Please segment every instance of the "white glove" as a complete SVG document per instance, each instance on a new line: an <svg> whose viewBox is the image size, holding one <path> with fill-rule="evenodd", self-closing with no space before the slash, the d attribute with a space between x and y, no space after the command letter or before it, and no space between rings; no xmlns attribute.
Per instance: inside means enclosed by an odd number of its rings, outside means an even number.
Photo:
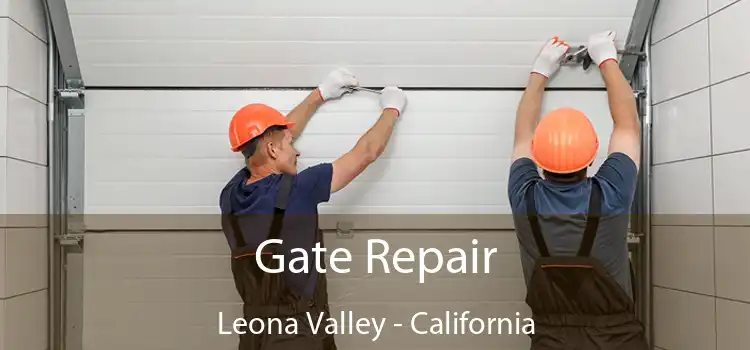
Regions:
<svg viewBox="0 0 750 350"><path fill-rule="evenodd" d="M532 72L537 73L549 78L560 68L562 58L570 48L568 44L556 37L554 37L545 44L541 50L533 64Z"/></svg>
<svg viewBox="0 0 750 350"><path fill-rule="evenodd" d="M404 91L397 87L390 86L385 88L381 91L380 100L380 104L383 110L388 109L395 109L398 113L400 117L407 103L407 99Z"/></svg>
<svg viewBox="0 0 750 350"><path fill-rule="evenodd" d="M329 73L329 74L318 87L319 92L324 100L339 98L344 94L352 90L346 88L349 86L359 86L359 83L357 79L351 72L344 68L339 68Z"/></svg>
<svg viewBox="0 0 750 350"><path fill-rule="evenodd" d="M587 47L589 55L597 66L601 66L601 64L608 60L618 60L618 53L614 41L617 34L613 31L606 31L590 36Z"/></svg>

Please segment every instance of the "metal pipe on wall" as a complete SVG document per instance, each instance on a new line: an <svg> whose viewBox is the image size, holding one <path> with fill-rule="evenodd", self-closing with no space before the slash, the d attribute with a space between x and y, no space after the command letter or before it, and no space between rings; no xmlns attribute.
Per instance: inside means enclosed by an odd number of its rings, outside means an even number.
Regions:
<svg viewBox="0 0 750 350"><path fill-rule="evenodd" d="M643 239L643 256L642 260L644 263L643 274L644 294L644 311L647 319L646 328L646 335L652 345L653 343L653 316L652 259L651 201L652 149L652 87L651 64L651 36L653 24L653 18L648 29L644 46L645 59L642 63L642 68L640 74L640 85L644 88L645 92L642 104L643 115L642 126L643 147L641 165L642 163L642 176L644 192L644 198L641 216L643 217L642 228L644 234Z"/></svg>
<svg viewBox="0 0 750 350"><path fill-rule="evenodd" d="M47 331L48 349L52 350L56 349L57 329L59 315L56 309L59 282L59 278L56 272L59 259L59 254L56 249L55 235L59 226L57 220L59 213L59 199L55 192L58 179L57 147L55 112L56 114L56 102L55 95L57 66L56 47L54 43L54 34L48 9L45 6L47 37L47 109L46 113L48 126L47 131L47 179L48 207L47 211L48 219L48 308L48 327Z"/></svg>

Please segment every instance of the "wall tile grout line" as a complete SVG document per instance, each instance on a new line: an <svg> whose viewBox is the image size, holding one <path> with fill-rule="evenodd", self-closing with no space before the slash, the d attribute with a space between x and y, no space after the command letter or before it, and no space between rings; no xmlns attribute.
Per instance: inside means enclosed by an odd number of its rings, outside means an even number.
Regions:
<svg viewBox="0 0 750 350"><path fill-rule="evenodd" d="M709 143L711 157L710 160L710 168L712 216L712 246L713 268L713 294L717 296L717 259L716 236L716 191L714 159L713 122L713 113L712 94L713 86L709 86L708 90L709 98L709 127L710 145ZM706 1L706 10L709 15L706 19L707 40L708 52L708 80L710 85L712 79L712 69L711 30L710 32L711 25L710 10L709 5L710 1ZM718 337L718 303L716 297L713 298L714 314L714 329L715 349L719 348Z"/></svg>
<svg viewBox="0 0 750 350"><path fill-rule="evenodd" d="M5 17L7 18L11 21L17 25L29 34L36 38L37 39L44 44L47 45L47 41L46 43L42 38L39 37L13 18L9 17Z"/></svg>
<svg viewBox="0 0 750 350"><path fill-rule="evenodd" d="M716 82L709 85L711 87L724 83L728 82L735 79L743 77L750 74L750 71L746 71L748 72L741 73L735 76L730 77Z"/></svg>
<svg viewBox="0 0 750 350"><path fill-rule="evenodd" d="M661 39L660 39L651 45L656 45L690 28L704 20L705 20L719 13L720 13L736 4L740 3L743 0L735 0L734 2L727 5L719 9L715 13L710 13L710 9L707 1L707 5L706 12L707 16L700 19L694 22L690 23L684 27L681 28Z"/></svg>
<svg viewBox="0 0 750 350"><path fill-rule="evenodd" d="M654 46L686 30L691 28L697 24L698 24L704 20L707 19L707 16L696 21L691 23L686 26L681 28L674 32L661 39L660 39L652 44Z"/></svg>
<svg viewBox="0 0 750 350"><path fill-rule="evenodd" d="M658 102L652 104L652 106L655 106L672 101L700 91L704 89L707 89L723 83L725 83L735 79L743 77L747 75L750 75L750 71L749 71L722 80L714 83L710 83L707 85L673 96ZM710 82L710 74L709 76L709 82Z"/></svg>
<svg viewBox="0 0 750 350"><path fill-rule="evenodd" d="M37 293L48 290L48 288L44 287L46 288L43 288L31 291L18 294L8 297L4 298L0 297L0 301L7 301L16 298L32 294Z"/></svg>
<svg viewBox="0 0 750 350"><path fill-rule="evenodd" d="M9 159L17 161L24 163L35 165L37 166L46 168L48 166L45 164L39 163L32 161L14 157L10 156L0 156L0 159Z"/></svg>
<svg viewBox="0 0 750 350"><path fill-rule="evenodd" d="M685 162L709 158L713 158L719 156L724 156L729 155L746 152L750 151L750 147L742 149L731 151L717 153L710 155L694 157L680 159L656 163L652 164L655 166L659 166L672 164Z"/></svg>
<svg viewBox="0 0 750 350"><path fill-rule="evenodd" d="M670 287L654 284L654 288L655 287L666 290L685 293L706 297L712 298L716 300L721 300L750 305L750 301L743 300L724 297L711 295L703 293L685 290L677 288Z"/></svg>
<svg viewBox="0 0 750 350"><path fill-rule="evenodd" d="M0 86L0 87L4 87L8 89L12 90L26 97L35 101L36 102L46 106L48 104L45 102L43 102L34 97L13 87L9 85L3 85L5 86Z"/></svg>

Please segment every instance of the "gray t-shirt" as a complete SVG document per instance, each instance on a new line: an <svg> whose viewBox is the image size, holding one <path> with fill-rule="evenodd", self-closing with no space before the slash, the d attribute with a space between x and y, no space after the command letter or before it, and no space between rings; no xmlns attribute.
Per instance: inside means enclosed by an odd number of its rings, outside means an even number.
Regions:
<svg viewBox="0 0 750 350"><path fill-rule="evenodd" d="M508 195L515 220L515 224L521 252L521 260L527 285L531 276L535 261L539 254L527 217L525 195L530 186L535 186L535 199L541 230L550 254L554 256L575 256L580 246L586 222L592 183L591 177L579 182L567 183L555 182L544 179L540 176L536 165L530 158L520 158L511 165L508 187ZM622 153L613 153L608 157L594 176L602 187L602 216L592 249L591 256L599 260L608 272L632 299L632 289L628 251L627 236L630 211L637 183L637 167L631 158Z"/></svg>

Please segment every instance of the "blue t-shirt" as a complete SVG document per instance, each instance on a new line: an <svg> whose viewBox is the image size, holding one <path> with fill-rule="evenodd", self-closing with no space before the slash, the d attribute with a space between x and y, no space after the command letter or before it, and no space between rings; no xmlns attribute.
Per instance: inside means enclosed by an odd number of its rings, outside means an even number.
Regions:
<svg viewBox="0 0 750 350"><path fill-rule="evenodd" d="M579 182L568 183L545 180L540 175L535 163L530 158L520 158L513 163L510 169L508 188L508 194L515 221L516 230L521 252L521 260L527 285L531 276L535 261L539 254L527 217L525 195L530 186L535 186L535 199L542 233L550 254L554 256L576 256L582 239L589 205L592 182L591 177ZM627 237L630 211L637 183L637 168L633 160L623 153L613 153L605 161L594 176L602 187L602 216L592 250L591 256L598 259L611 276L617 281L628 295L632 296Z"/></svg>
<svg viewBox="0 0 750 350"><path fill-rule="evenodd" d="M288 201L280 237L283 242L278 248L279 254L284 254L284 269L287 283L298 292L309 296L313 295L317 278L315 256L312 250L317 242L318 204L326 202L330 199L333 169L331 163L322 163L299 172L294 178ZM221 214L246 214L239 225L247 246L241 251L253 253L262 242L267 240L282 176L278 174L268 176L251 184L246 184L251 172L244 168L236 173L221 192L220 199ZM293 248L301 248L307 251L308 261L307 265L308 273L292 273L288 271L290 261L303 255L299 253L290 253ZM229 245L234 251L237 246L234 235L225 233ZM293 267L300 267L299 263Z"/></svg>

